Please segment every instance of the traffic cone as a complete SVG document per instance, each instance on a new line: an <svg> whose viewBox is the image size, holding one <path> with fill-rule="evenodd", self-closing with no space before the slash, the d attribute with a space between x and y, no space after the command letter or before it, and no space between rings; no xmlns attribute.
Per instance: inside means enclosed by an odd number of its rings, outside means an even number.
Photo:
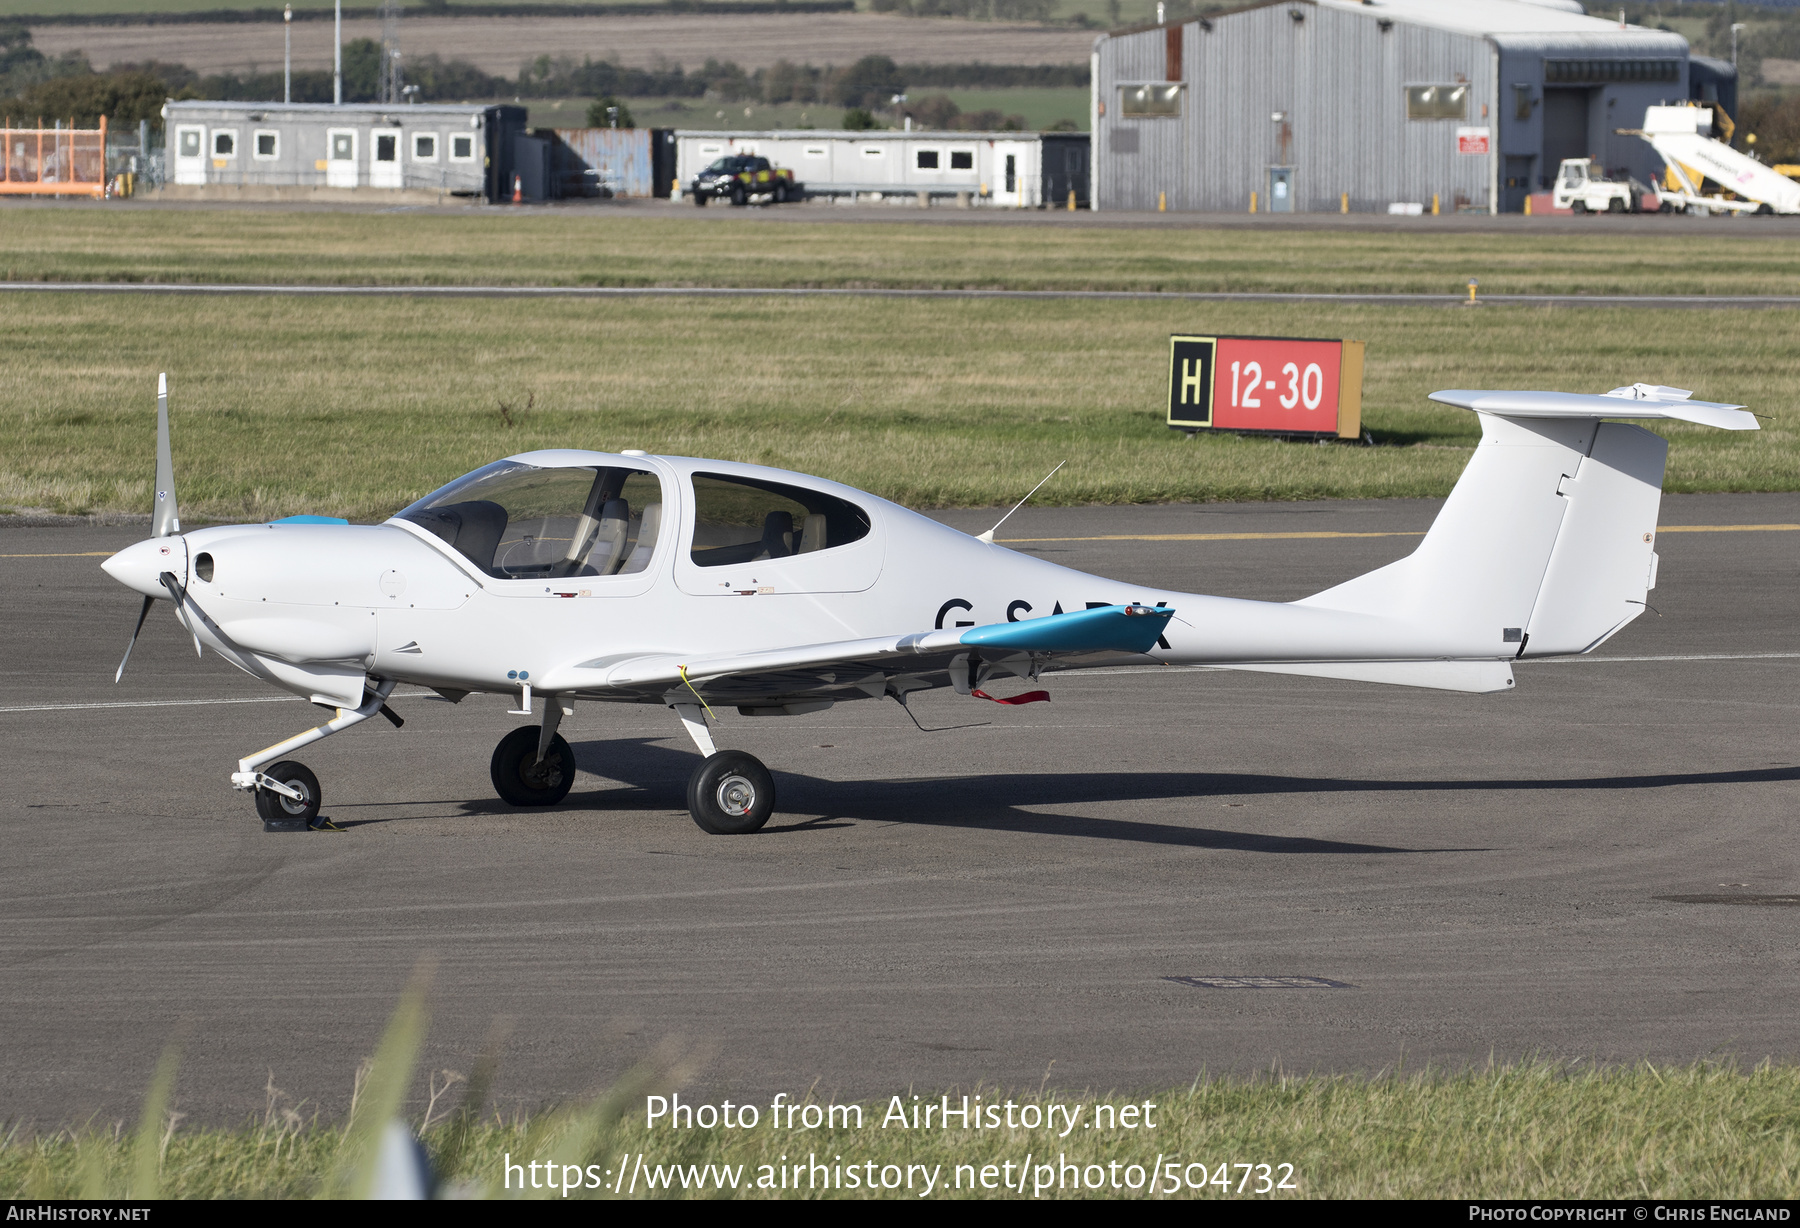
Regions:
<svg viewBox="0 0 1800 1228"><path fill-rule="evenodd" d="M522 185L522 180L519 174L515 174L512 197L512 203L517 204L523 204Z"/></svg>

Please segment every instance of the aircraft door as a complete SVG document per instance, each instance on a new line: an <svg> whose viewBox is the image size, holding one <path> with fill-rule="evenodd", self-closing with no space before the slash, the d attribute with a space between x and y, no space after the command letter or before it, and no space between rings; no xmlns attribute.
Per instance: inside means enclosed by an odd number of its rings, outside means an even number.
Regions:
<svg viewBox="0 0 1800 1228"><path fill-rule="evenodd" d="M174 152L175 184L185 186L198 186L206 184L206 130L204 126L194 125L177 125L175 131L173 144Z"/></svg>
<svg viewBox="0 0 1800 1228"><path fill-rule="evenodd" d="M676 554L675 575L678 588L696 596L740 596L863 591L873 585L880 573L884 555L883 536L868 510L833 492L741 474L698 471L692 475L681 550Z"/></svg>
<svg viewBox="0 0 1800 1228"><path fill-rule="evenodd" d="M358 185L357 148L357 132L350 129L332 129L327 132L326 182L328 187L341 188L354 188Z"/></svg>
<svg viewBox="0 0 1800 1228"><path fill-rule="evenodd" d="M401 159L402 131L397 129L372 129L370 148L369 187L396 189L403 187L403 165Z"/></svg>

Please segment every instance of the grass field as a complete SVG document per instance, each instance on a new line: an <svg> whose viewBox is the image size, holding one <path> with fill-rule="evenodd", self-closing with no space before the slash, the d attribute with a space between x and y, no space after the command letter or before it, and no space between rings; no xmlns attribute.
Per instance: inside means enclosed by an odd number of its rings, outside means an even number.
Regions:
<svg viewBox="0 0 1800 1228"><path fill-rule="evenodd" d="M718 1197L715 1175L706 1188L682 1190L680 1173L690 1165L737 1169L737 1197L869 1197L867 1189L755 1189L759 1178L774 1184L782 1167L816 1156L827 1166L937 1166L935 1197L1021 1197L993 1187L1031 1158L1025 1197L1148 1197L1148 1171L1160 1171L1163 1197L1247 1197L1284 1179L1294 1188L1266 1191L1266 1197L1333 1198L1686 1199L1789 1198L1800 1174L1800 1068L1715 1066L1591 1068L1528 1064L1450 1075L1214 1080L1131 1095L952 1089L952 1106L967 1092L989 1103L1079 1109L1085 1123L1098 1105L1154 1104L1155 1129L1079 1129L1066 1139L1045 1128L920 1132L880 1126L891 1102L864 1103L861 1126L774 1130L765 1104L756 1129L646 1130L642 1094L534 1116L466 1121L446 1096L424 1138L441 1179L459 1197L562 1197L557 1189L520 1190L532 1162L595 1167L599 1182L626 1158L641 1197ZM354 1117L342 1128L282 1116L273 1106L266 1121L235 1130L164 1129L162 1113L146 1114L148 1128L8 1136L0 1145L0 1197L33 1199L134 1194L175 1198L314 1197L352 1189L368 1149ZM876 1196L920 1199L926 1174L917 1172L913 1189L877 1190ZM521 1167L512 1190L501 1189L507 1160ZM987 1165L996 1166L987 1190L976 1188ZM609 1197L605 1188L581 1190L575 1197ZM415 1093L414 1126L425 1098Z"/></svg>
<svg viewBox="0 0 1800 1228"><path fill-rule="evenodd" d="M103 206L54 208L0 207L0 274L4 279L339 284L495 284L924 287L1460 293L1472 275L1486 293L1792 294L1800 291L1800 242L1769 238L1748 220L1742 236L1684 235L1681 218L1670 218L1667 236L1474 234L1434 230L1430 218L1405 231L1339 232L1274 229L1124 229L861 222L809 222L795 205L779 225L758 217L698 218L685 206L628 214L603 206L550 210L470 209L466 214L322 213L270 210L122 210ZM1695 326L1684 317L1661 317L1678 333Z"/></svg>
<svg viewBox="0 0 1800 1228"><path fill-rule="evenodd" d="M1438 387L1543 387L1598 391L1634 380L1673 383L1776 415L1761 432L1740 434L1669 425L1671 491L1799 489L1792 342L1800 311L1764 310L1669 313L1622 309L1171 306L1154 302L974 300L486 300L96 297L0 294L9 321L6 379L0 387L0 506L143 512L149 508L154 377L171 372L175 457L187 517L247 520L306 511L377 519L458 474L502 455L548 446L643 449L767 463L828 476L918 507L988 505L1015 500L1060 460L1070 464L1037 498L1064 504L1442 494L1454 483L1478 434L1474 416L1423 399ZM1364 420L1382 447L1322 446L1229 436L1191 441L1162 424L1168 333L1189 330L1359 338L1368 342Z"/></svg>
<svg viewBox="0 0 1800 1228"><path fill-rule="evenodd" d="M637 125L644 127L714 128L736 131L764 130L774 128L834 128L842 122L843 108L819 103L726 103L687 98L627 98L626 102ZM1089 94L1084 88L944 89L921 87L911 91L914 100L945 93L965 114L989 110L1022 117L1028 129L1041 130L1062 119L1072 120L1084 131L1089 127ZM528 125L534 127L584 127L591 98L530 100Z"/></svg>

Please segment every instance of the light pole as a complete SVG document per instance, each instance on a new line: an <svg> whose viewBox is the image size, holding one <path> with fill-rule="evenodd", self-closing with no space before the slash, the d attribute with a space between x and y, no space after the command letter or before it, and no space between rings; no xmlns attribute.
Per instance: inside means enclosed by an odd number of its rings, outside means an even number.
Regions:
<svg viewBox="0 0 1800 1228"><path fill-rule="evenodd" d="M334 105L342 105L342 67L341 10L341 0L335 0L334 7Z"/></svg>
<svg viewBox="0 0 1800 1228"><path fill-rule="evenodd" d="M1734 23L1730 25L1731 39L1731 52L1732 64L1735 70L1738 64L1738 33L1746 27L1745 23Z"/></svg>
<svg viewBox="0 0 1800 1228"><path fill-rule="evenodd" d="M291 104L291 31L292 7L289 5L284 7L284 104Z"/></svg>

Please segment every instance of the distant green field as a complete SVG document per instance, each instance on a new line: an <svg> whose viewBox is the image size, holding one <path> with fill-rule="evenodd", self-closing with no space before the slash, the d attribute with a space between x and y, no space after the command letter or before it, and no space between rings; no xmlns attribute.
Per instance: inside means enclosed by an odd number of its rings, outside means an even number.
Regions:
<svg viewBox="0 0 1800 1228"><path fill-rule="evenodd" d="M844 108L818 103L765 104L758 102L727 103L690 98L626 98L634 122L641 127L713 128L734 131L751 131L778 128L835 128L841 124ZM1020 115L1029 129L1043 130L1062 118L1075 121L1084 132L1088 127L1089 93L1085 88L940 89L924 87L911 90L914 100L945 93L965 113L995 110L1005 116ZM584 126L591 98L529 100L529 124L534 127Z"/></svg>
<svg viewBox="0 0 1800 1228"><path fill-rule="evenodd" d="M1062 504L1433 495L1448 492L1479 433L1474 415L1425 400L1442 387L1540 387L1598 391L1634 380L1680 384L1775 415L1760 433L1730 433L1672 424L1667 488L1673 491L1800 489L1800 418L1792 407L1800 310L1704 311L1393 308L1088 301L828 299L569 300L125 297L0 294L9 328L0 392L0 506L140 512L149 509L154 376L171 373L175 459L188 517L247 520L306 511L378 519L458 474L503 455L544 447L631 448L765 463L827 476L914 506L989 506L1016 499L1061 460L1069 464L1037 499ZM1225 436L1191 441L1163 425L1169 332L1209 330L1365 339L1368 343L1364 420L1382 447L1327 446Z"/></svg>
<svg viewBox="0 0 1800 1228"><path fill-rule="evenodd" d="M278 16L283 5L291 3L296 10L332 11L334 0L216 0L0 0L0 21L17 14L50 17L137 16L148 14L208 12L273 12ZM486 6L528 3L539 6L555 4L558 0L445 0L452 11L470 2ZM404 12L422 15L432 10L423 0L399 0ZM643 5L656 0L570 0L583 6L604 5L613 3ZM344 0L345 9L374 9L380 0ZM732 0L708 0L717 3L728 3ZM695 20L704 21L704 16L696 15Z"/></svg>

